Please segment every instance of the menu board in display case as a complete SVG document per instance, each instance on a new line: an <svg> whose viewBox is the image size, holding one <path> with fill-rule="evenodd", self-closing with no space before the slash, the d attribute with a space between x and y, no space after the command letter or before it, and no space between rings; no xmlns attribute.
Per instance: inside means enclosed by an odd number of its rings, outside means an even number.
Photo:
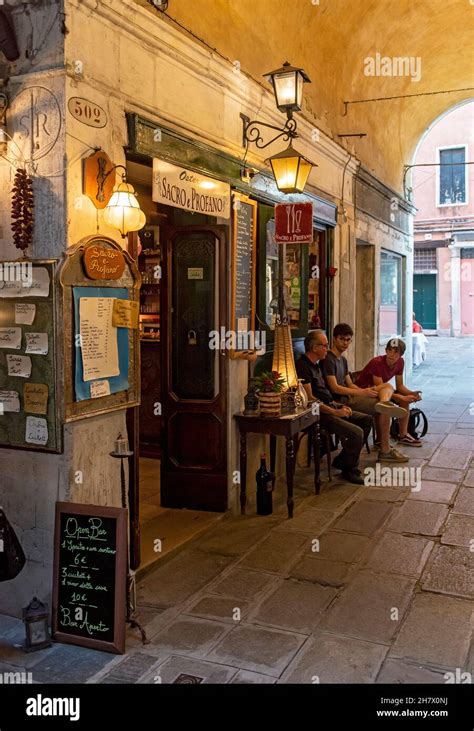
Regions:
<svg viewBox="0 0 474 731"><path fill-rule="evenodd" d="M232 358L247 358L253 355L256 349L255 344L259 340L255 336L256 271L257 202L239 193L234 193L232 225L232 271L231 280L232 284L231 297L231 328L235 334L235 342L230 354Z"/></svg>

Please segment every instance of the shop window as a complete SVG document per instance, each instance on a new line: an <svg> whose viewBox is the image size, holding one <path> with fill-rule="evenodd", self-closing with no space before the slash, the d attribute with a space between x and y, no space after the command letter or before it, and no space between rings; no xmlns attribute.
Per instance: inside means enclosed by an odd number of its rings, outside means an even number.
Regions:
<svg viewBox="0 0 474 731"><path fill-rule="evenodd" d="M283 265L283 294L287 315L292 329L305 331L324 326L326 311L323 285L325 274L325 231L315 231L313 242L309 244L275 244L275 222L273 218L266 222L265 296L265 323L273 330L278 310L278 278L280 261Z"/></svg>
<svg viewBox="0 0 474 731"><path fill-rule="evenodd" d="M325 309L326 311L325 295L323 284L325 277L325 258L326 254L325 239L325 232L321 231L315 231L313 241L309 246L308 254L309 258L308 277L308 308L307 317L308 329L323 328L326 326Z"/></svg>
<svg viewBox="0 0 474 731"><path fill-rule="evenodd" d="M266 327L267 343L271 354L274 328L279 308L278 300L279 292L279 270L283 266L283 293L286 311L291 327L293 340L299 340L305 337L308 331L317 327L328 328L327 315L329 311L327 279L328 233L325 229L315 227L313 243L309 244L275 244L275 233L274 207L259 203L258 216L258 252L257 275L258 284L257 297L257 322L261 328Z"/></svg>
<svg viewBox="0 0 474 731"><path fill-rule="evenodd" d="M380 293L379 326L380 338L382 341L394 335L402 335L402 325L403 296L402 275L402 257L395 254L382 251L380 265Z"/></svg>
<svg viewBox="0 0 474 731"><path fill-rule="evenodd" d="M278 280L280 263L283 265L283 297L287 315L292 329L299 328L301 319L302 275L301 269L302 263L302 244L276 244L275 239L275 219L270 219L266 226L266 256L265 279L266 287L265 291L266 315L266 324L273 330L278 312L279 285Z"/></svg>
<svg viewBox="0 0 474 731"><path fill-rule="evenodd" d="M466 197L465 162L465 148L462 147L439 150L439 157L440 166L439 171L439 205L456 205L468 202Z"/></svg>

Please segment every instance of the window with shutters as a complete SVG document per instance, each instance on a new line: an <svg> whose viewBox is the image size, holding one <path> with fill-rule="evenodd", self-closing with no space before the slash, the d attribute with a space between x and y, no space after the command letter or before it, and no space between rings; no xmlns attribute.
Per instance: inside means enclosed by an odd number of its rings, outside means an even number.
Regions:
<svg viewBox="0 0 474 731"><path fill-rule="evenodd" d="M439 194L438 205L456 205L467 203L466 188L466 167L465 163L466 147L458 147L448 148L439 150Z"/></svg>

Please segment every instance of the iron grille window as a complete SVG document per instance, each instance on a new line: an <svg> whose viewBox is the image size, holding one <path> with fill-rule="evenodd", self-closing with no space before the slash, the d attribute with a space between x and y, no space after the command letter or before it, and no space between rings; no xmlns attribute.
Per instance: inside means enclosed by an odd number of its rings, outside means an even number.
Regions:
<svg viewBox="0 0 474 731"><path fill-rule="evenodd" d="M436 247L429 249L415 249L414 256L414 267L415 271L424 270L433 270L437 269Z"/></svg>
<svg viewBox="0 0 474 731"><path fill-rule="evenodd" d="M465 148L452 148L440 151L439 196L439 205L453 205L466 202L465 175Z"/></svg>
<svg viewBox="0 0 474 731"><path fill-rule="evenodd" d="M461 248L461 259L474 259L474 247L472 248Z"/></svg>

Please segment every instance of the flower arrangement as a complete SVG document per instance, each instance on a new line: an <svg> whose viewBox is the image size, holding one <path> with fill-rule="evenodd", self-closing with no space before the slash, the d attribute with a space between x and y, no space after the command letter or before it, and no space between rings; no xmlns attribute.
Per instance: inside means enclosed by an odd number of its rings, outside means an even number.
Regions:
<svg viewBox="0 0 474 731"><path fill-rule="evenodd" d="M265 392L272 392L281 393L285 384L285 380L278 371L270 371L266 372L262 372L259 376L255 377L255 383L258 391Z"/></svg>

